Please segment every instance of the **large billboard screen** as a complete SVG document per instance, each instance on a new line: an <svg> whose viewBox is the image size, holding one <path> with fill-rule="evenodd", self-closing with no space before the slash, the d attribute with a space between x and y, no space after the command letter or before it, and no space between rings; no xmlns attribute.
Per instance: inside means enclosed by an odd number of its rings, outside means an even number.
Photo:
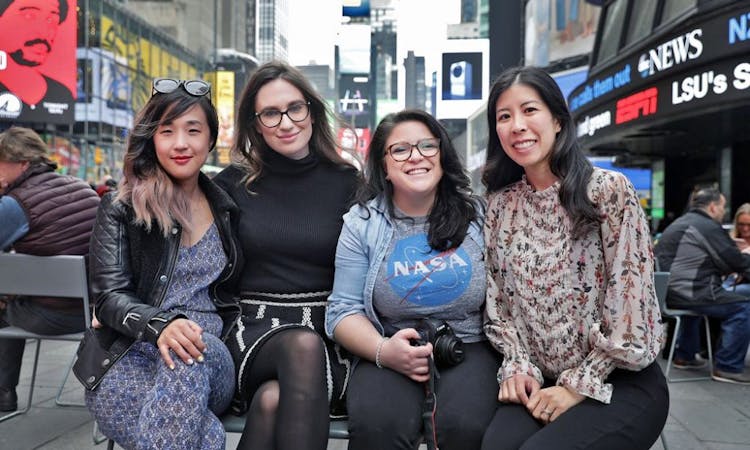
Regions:
<svg viewBox="0 0 750 450"><path fill-rule="evenodd" d="M0 3L0 122L68 124L74 121L74 99L77 91L76 86L77 61L76 56L77 5L75 1L65 0L43 2L22 0Z"/></svg>
<svg viewBox="0 0 750 450"><path fill-rule="evenodd" d="M442 46L443 50L441 62L437 76L437 102L436 113L438 119L465 119L479 108L486 97L489 84L489 43L487 39L463 39L461 40L447 40Z"/></svg>

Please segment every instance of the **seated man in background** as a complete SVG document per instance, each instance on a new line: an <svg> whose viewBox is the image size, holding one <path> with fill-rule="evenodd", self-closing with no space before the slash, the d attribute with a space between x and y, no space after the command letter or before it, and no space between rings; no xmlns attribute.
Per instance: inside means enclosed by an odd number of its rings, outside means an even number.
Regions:
<svg viewBox="0 0 750 450"><path fill-rule="evenodd" d="M750 372L744 369L744 361L750 340L750 298L737 293L725 290L722 286L723 277L731 273L750 275L750 254L743 254L721 225L725 210L726 199L716 188L705 188L693 194L690 204L690 210L666 228L655 248L655 253L661 269L670 272L667 300L668 306L692 310L720 320L722 332L715 354L715 366L711 375L714 380L733 383L750 384ZM695 358L699 345L699 319L687 317L684 321L675 352L674 363L675 368L701 368L706 363Z"/></svg>
<svg viewBox="0 0 750 450"><path fill-rule="evenodd" d="M0 134L0 249L41 256L58 255L84 255L88 253L89 239L99 203L99 196L84 180L55 173L56 164L49 159L47 145L32 129L13 127ZM82 331L86 327L79 302L68 299L7 297L0 305L0 327L17 326L39 334L62 334ZM18 383L25 343L24 339L0 339L0 411L13 411L17 409L16 387Z"/></svg>

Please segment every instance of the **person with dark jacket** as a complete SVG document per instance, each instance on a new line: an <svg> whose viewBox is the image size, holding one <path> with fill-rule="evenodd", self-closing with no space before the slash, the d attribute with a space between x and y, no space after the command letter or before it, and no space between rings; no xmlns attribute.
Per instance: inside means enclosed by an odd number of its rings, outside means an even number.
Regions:
<svg viewBox="0 0 750 450"><path fill-rule="evenodd" d="M725 197L715 188L705 188L694 193L691 200L690 210L667 227L655 247L655 252L661 270L670 272L667 301L669 306L687 309L721 320L722 334L715 355L715 365L712 376L716 381L750 384L750 372L744 369L744 359L750 343L750 298L722 287L723 277L733 272L750 276L750 255L742 253L721 225L726 203ZM675 352L674 367L682 369L701 368L706 363L695 358L699 345L699 319L686 317Z"/></svg>
<svg viewBox="0 0 750 450"><path fill-rule="evenodd" d="M85 181L56 173L56 164L49 159L47 146L37 133L28 128L13 127L0 134L0 251L7 250L39 256L62 255L87 255L88 243L100 199ZM30 297L6 298L5 310L0 309L0 328L11 325L42 334L64 334L82 331L86 327L80 300ZM18 383L25 344L24 339L0 339L0 411L12 411L17 409L16 387Z"/></svg>
<svg viewBox="0 0 750 450"><path fill-rule="evenodd" d="M82 342L74 372L86 388L86 403L103 433L126 449L192 448L197 449L225 449L225 432L217 416L228 407L234 390L234 365L223 340L240 314L231 292L242 261L234 234L238 210L233 201L200 172L218 136L218 118L208 96L210 86L201 80L155 80L154 93L140 114L130 137L124 163L124 177L118 191L104 196L91 239L90 287L95 304L95 323Z"/></svg>

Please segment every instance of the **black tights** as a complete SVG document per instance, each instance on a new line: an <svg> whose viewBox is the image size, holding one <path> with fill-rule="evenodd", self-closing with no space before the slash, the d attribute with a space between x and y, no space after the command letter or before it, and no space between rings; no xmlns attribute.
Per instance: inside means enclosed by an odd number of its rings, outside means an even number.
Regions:
<svg viewBox="0 0 750 450"><path fill-rule="evenodd" d="M238 448L244 450L267 449L323 450L327 447L329 415L326 375L325 347L322 339L313 329L295 328L278 332L264 343L253 363L248 378L248 386L256 386L247 416L247 421Z"/></svg>

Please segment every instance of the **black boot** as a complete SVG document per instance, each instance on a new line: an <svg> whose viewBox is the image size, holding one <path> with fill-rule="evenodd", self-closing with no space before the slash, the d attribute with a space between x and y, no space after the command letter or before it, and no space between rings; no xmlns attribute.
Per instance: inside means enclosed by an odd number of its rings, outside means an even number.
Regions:
<svg viewBox="0 0 750 450"><path fill-rule="evenodd" d="M0 411L5 412L9 412L17 410L17 396L15 388L11 387L0 387Z"/></svg>

